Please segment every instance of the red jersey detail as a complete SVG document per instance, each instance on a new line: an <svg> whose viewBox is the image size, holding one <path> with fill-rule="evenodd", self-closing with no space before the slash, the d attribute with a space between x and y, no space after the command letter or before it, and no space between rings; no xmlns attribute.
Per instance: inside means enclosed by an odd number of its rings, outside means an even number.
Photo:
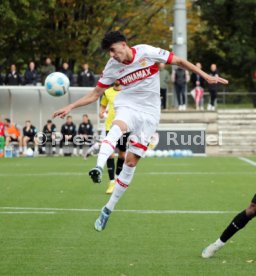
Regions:
<svg viewBox="0 0 256 276"><path fill-rule="evenodd" d="M4 125L5 127L4 123L1 123L0 121L0 136L4 136L5 135L4 130Z"/></svg>
<svg viewBox="0 0 256 276"><path fill-rule="evenodd" d="M122 182L122 180L121 182L119 178L117 178L117 181L119 185L125 188L129 187L128 186L128 185Z"/></svg>
<svg viewBox="0 0 256 276"><path fill-rule="evenodd" d="M145 146L139 143L135 142L131 140L130 139L130 143L134 146L138 148L143 149L145 152L147 150L147 146Z"/></svg>
<svg viewBox="0 0 256 276"><path fill-rule="evenodd" d="M113 146L108 140L103 140L102 143L107 143L108 144L115 150L114 144Z"/></svg>
<svg viewBox="0 0 256 276"><path fill-rule="evenodd" d="M136 53L136 49L135 48L131 48L133 56L132 55L132 60L131 61L123 62L123 64L128 65L132 63L133 63Z"/></svg>
<svg viewBox="0 0 256 276"><path fill-rule="evenodd" d="M173 63L172 62L172 60L174 55L173 51L172 53L171 51L169 55L166 63L169 64Z"/></svg>
<svg viewBox="0 0 256 276"><path fill-rule="evenodd" d="M104 84L99 81L98 80L97 86L101 88L107 88L111 86L109 85Z"/></svg>
<svg viewBox="0 0 256 276"><path fill-rule="evenodd" d="M134 71L119 79L117 80L119 81L121 85L125 86L131 84L149 77L153 75L159 71L159 68L157 64L156 63L148 67Z"/></svg>

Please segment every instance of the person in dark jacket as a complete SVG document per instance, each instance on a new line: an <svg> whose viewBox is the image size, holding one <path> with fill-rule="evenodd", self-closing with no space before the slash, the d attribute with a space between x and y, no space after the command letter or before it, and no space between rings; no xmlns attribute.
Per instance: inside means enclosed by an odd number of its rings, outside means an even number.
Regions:
<svg viewBox="0 0 256 276"><path fill-rule="evenodd" d="M84 63L86 64L83 64L83 70L79 72L77 81L78 85L78 86L83 87L94 87L95 85L95 77L93 72L89 70L89 66L88 63Z"/></svg>
<svg viewBox="0 0 256 276"><path fill-rule="evenodd" d="M194 95L192 95L195 101L197 111L198 110L204 110L204 101L203 97L205 85L205 80L199 75L195 73L192 73L191 76L190 80L192 85L192 89L191 94L193 90L194 91ZM202 69L202 66L200 62L197 62L196 65L199 69Z"/></svg>
<svg viewBox="0 0 256 276"><path fill-rule="evenodd" d="M93 125L91 123L87 114L84 114L83 116L83 120L81 124L79 125L78 134L84 139L82 139L85 145L91 146L93 141ZM79 154L82 155L82 151L83 145L79 145L80 151L79 149Z"/></svg>
<svg viewBox="0 0 256 276"><path fill-rule="evenodd" d="M73 86L73 74L71 70L69 68L69 64L66 62L64 62L62 66L62 69L59 71L66 75L69 79L70 83L70 86Z"/></svg>
<svg viewBox="0 0 256 276"><path fill-rule="evenodd" d="M24 84L27 85L36 85L38 80L38 74L36 69L35 68L35 63L32 61L31 61L28 66L28 67L25 72L24 77Z"/></svg>
<svg viewBox="0 0 256 276"><path fill-rule="evenodd" d="M34 151L37 156L38 154L38 144L36 139L35 138L37 131L36 127L32 125L30 120L27 120L23 129L23 139L22 137L23 145L23 153L25 156L27 149L29 141L30 143L31 141L34 145Z"/></svg>
<svg viewBox="0 0 256 276"><path fill-rule="evenodd" d="M192 84L192 89L197 88L195 87L199 86L203 88L205 88L205 80L199 75L195 73L192 73L191 76L190 80ZM197 62L196 65L198 68L202 69L202 67L201 63Z"/></svg>
<svg viewBox="0 0 256 276"><path fill-rule="evenodd" d="M12 64L10 68L10 70L6 75L5 80L5 84L8 85L21 85L22 83L22 79L20 75L17 71L16 69L16 65L14 64Z"/></svg>
<svg viewBox="0 0 256 276"><path fill-rule="evenodd" d="M210 100L207 109L210 110L214 111L215 110L217 98L218 84L212 83L214 84L208 84L208 88L210 96ZM210 71L209 75L214 77L218 77L219 75L216 64L211 64Z"/></svg>
<svg viewBox="0 0 256 276"><path fill-rule="evenodd" d="M46 150L45 146L47 142L52 144L52 153L55 154L56 152L56 146L55 142L56 136L56 125L51 121L53 120L47 120L47 124L44 125L43 129L44 139L43 144L42 151L44 154Z"/></svg>
<svg viewBox="0 0 256 276"><path fill-rule="evenodd" d="M45 61L45 66L44 64L41 68L41 81L44 86L44 83L47 76L51 73L55 72L56 70L55 66L52 63L52 61L48 56Z"/></svg>
<svg viewBox="0 0 256 276"><path fill-rule="evenodd" d="M74 140L74 136L75 138L77 132L76 131L76 127L74 123L73 122L72 116L67 116L67 118L66 123L62 125L61 129L62 139L60 142L60 153L62 156L63 152L63 143L72 143L73 145L73 154L77 155L77 150L76 145Z"/></svg>

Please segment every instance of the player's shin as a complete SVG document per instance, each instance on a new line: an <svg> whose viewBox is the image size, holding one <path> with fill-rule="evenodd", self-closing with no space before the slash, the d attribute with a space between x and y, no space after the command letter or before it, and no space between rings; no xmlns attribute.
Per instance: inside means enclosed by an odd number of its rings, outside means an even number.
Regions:
<svg viewBox="0 0 256 276"><path fill-rule="evenodd" d="M112 211L117 203L128 187L132 180L136 167L130 167L125 164L124 163L123 168L117 180L117 183L114 190L112 195L110 198L110 199L106 205L106 208Z"/></svg>
<svg viewBox="0 0 256 276"><path fill-rule="evenodd" d="M247 223L251 220L251 218L247 216L246 211L244 210L236 216L225 230L222 234L220 238L221 241L225 243L228 240L237 232L243 228L244 228Z"/></svg>
<svg viewBox="0 0 256 276"><path fill-rule="evenodd" d="M119 126L115 125L110 129L110 130L108 134L103 141L101 146L100 151L98 155L97 163L97 167L99 167L103 169L109 157L113 152L115 148L117 142L123 134Z"/></svg>

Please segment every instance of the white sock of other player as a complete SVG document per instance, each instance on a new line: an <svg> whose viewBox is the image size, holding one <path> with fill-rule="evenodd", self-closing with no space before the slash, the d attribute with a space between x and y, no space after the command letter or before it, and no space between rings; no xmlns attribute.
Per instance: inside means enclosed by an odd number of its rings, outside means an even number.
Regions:
<svg viewBox="0 0 256 276"><path fill-rule="evenodd" d="M23 149L24 154L25 153L27 149L27 146L24 146Z"/></svg>
<svg viewBox="0 0 256 276"><path fill-rule="evenodd" d="M97 163L97 167L101 167L103 169L105 165L107 160L109 157L113 152L116 146L117 141L118 141L123 134L119 126L115 125L113 125L108 134L102 142L99 154L98 155Z"/></svg>
<svg viewBox="0 0 256 276"><path fill-rule="evenodd" d="M38 153L38 145L35 145L34 149L35 153Z"/></svg>
<svg viewBox="0 0 256 276"><path fill-rule="evenodd" d="M110 210L111 211L113 211L114 207L128 187L130 183L132 180L136 167L130 167L125 164L124 163L123 168L118 178L117 179L115 187L113 192L107 204L106 203L106 208Z"/></svg>

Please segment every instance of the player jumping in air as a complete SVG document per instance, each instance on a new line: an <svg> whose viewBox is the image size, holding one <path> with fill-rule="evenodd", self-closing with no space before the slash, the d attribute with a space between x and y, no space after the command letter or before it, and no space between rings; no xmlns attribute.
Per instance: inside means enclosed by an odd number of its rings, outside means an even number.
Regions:
<svg viewBox="0 0 256 276"><path fill-rule="evenodd" d="M216 251L220 250L233 235L240 230L244 228L249 221L256 216L256 194L255 194L248 208L243 211L235 216L231 223L228 226L224 231L220 237L220 238L203 250L202 255L203 258L209 258L213 256L214 255Z"/></svg>
<svg viewBox="0 0 256 276"><path fill-rule="evenodd" d="M191 63L184 59L176 56L171 52L158 48L143 44L130 47L127 43L126 37L118 31L106 33L102 41L102 48L109 52L110 58L96 87L92 92L73 103L55 112L52 117L58 116L63 118L73 109L78 107L85 106L96 101L115 80L119 81L121 85L121 90L114 100L116 114L110 130L108 134L102 143L98 157L96 167L90 170L89 174L95 183L101 182L102 173L107 160L114 150L117 142L124 133L131 132L132 139L130 141L122 171L117 179L117 184L108 202L103 208L99 217L95 223L95 230L102 231L105 227L108 219L115 206L131 182L138 162L145 153L151 137L155 132L159 122L160 116L160 84L158 63L175 64L185 69L190 70L203 77L209 83L218 83L227 84L228 81L219 77L214 77L209 75Z"/></svg>

